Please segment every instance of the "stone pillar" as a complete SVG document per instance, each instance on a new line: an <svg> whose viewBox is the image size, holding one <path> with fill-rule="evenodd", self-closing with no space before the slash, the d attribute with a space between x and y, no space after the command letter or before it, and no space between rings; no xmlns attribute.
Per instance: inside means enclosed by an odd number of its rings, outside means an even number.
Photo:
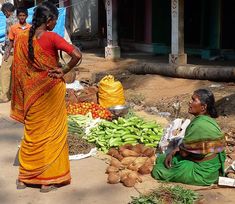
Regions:
<svg viewBox="0 0 235 204"><path fill-rule="evenodd" d="M171 53L169 56L169 62L170 64L181 65L187 64L187 56L184 52L184 0L171 0L171 20L172 18L171 26L172 30L171 35L172 35L171 40Z"/></svg>
<svg viewBox="0 0 235 204"><path fill-rule="evenodd" d="M117 0L106 0L106 7L107 25L107 45L105 48L105 58L108 59L116 59L120 58L120 48L118 45L117 25Z"/></svg>

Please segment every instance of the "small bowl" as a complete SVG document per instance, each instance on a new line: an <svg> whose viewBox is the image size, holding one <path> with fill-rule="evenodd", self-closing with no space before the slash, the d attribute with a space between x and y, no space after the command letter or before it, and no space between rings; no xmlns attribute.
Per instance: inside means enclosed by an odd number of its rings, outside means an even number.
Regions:
<svg viewBox="0 0 235 204"><path fill-rule="evenodd" d="M111 113L116 117L121 117L127 114L129 110L129 106L127 105L115 105L117 106L113 106L108 108Z"/></svg>

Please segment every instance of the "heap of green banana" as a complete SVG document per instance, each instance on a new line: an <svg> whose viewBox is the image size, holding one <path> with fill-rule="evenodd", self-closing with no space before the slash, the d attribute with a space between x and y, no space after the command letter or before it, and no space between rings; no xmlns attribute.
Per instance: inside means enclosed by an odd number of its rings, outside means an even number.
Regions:
<svg viewBox="0 0 235 204"><path fill-rule="evenodd" d="M154 122L146 122L142 119L138 117L134 116L126 119L120 117L116 120L111 121L113 122L105 121L101 122L98 126L92 129L90 133L86 138L88 142L95 143L101 151L106 152L112 147L117 147L121 146L125 144L130 144L134 145L140 143L150 147L156 147L156 146L160 140L163 133L163 128L159 125Z"/></svg>

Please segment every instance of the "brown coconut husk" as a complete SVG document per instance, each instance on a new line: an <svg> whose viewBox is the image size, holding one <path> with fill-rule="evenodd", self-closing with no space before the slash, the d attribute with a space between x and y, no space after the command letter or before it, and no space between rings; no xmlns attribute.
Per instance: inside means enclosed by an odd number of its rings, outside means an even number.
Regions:
<svg viewBox="0 0 235 204"><path fill-rule="evenodd" d="M123 157L128 157L132 156L136 157L140 156L140 154L134 151L128 149L124 149L121 151L120 152Z"/></svg>
<svg viewBox="0 0 235 204"><path fill-rule="evenodd" d="M132 151L133 151L139 154L140 155L142 155L142 149L138 146L133 146Z"/></svg>
<svg viewBox="0 0 235 204"><path fill-rule="evenodd" d="M128 144L126 144L119 147L119 152L124 151L122 150L127 149L132 150L133 146L134 145Z"/></svg>
<svg viewBox="0 0 235 204"><path fill-rule="evenodd" d="M123 158L124 157L120 154L119 154L118 150L114 148L110 148L107 154L119 160L120 162Z"/></svg>
<svg viewBox="0 0 235 204"><path fill-rule="evenodd" d="M114 148L110 148L107 154L111 156L118 155L119 154L118 150L117 150Z"/></svg>
<svg viewBox="0 0 235 204"><path fill-rule="evenodd" d="M136 180L136 181L141 183L142 181L142 180L137 172L133 171L131 172L127 175L128 177L133 179Z"/></svg>
<svg viewBox="0 0 235 204"><path fill-rule="evenodd" d="M145 150L147 148L143 145L145 144L137 144L133 147L138 151L135 151L142 154Z"/></svg>
<svg viewBox="0 0 235 204"><path fill-rule="evenodd" d="M120 161L122 161L124 157L120 154L118 154L116 155L112 156Z"/></svg>
<svg viewBox="0 0 235 204"><path fill-rule="evenodd" d="M157 157L154 155L150 157L151 163L154 164L155 164L156 160Z"/></svg>
<svg viewBox="0 0 235 204"><path fill-rule="evenodd" d="M138 172L143 175L146 174L150 174L153 168L153 164L151 158L150 158L148 159L147 159L145 163L138 169Z"/></svg>
<svg viewBox="0 0 235 204"><path fill-rule="evenodd" d="M147 164L142 165L139 169L138 172L143 175L148 174L152 173L151 172L151 169L149 165Z"/></svg>
<svg viewBox="0 0 235 204"><path fill-rule="evenodd" d="M114 173L109 173L107 180L108 183L112 184L116 184L120 182L120 173L118 172L112 172Z"/></svg>
<svg viewBox="0 0 235 204"><path fill-rule="evenodd" d="M149 158L147 157L137 157L135 161L132 163L140 165L141 163L141 167Z"/></svg>
<svg viewBox="0 0 235 204"><path fill-rule="evenodd" d="M134 186L136 183L137 182L134 178L126 177L123 181L124 186L129 187L134 187Z"/></svg>
<svg viewBox="0 0 235 204"><path fill-rule="evenodd" d="M122 165L126 167L130 165L132 163L138 158L134 157L124 157L121 162Z"/></svg>
<svg viewBox="0 0 235 204"><path fill-rule="evenodd" d="M112 173L119 172L119 169L116 167L112 166L108 166L105 173L109 173L107 174Z"/></svg>
<svg viewBox="0 0 235 204"><path fill-rule="evenodd" d="M112 157L110 161L110 166L113 166L119 169L122 169L123 167L122 163L117 159L113 157Z"/></svg>
<svg viewBox="0 0 235 204"><path fill-rule="evenodd" d="M138 159L137 157L135 161L134 159L134 162L130 164L127 168L133 171L138 171L139 168L147 161L148 157L138 157Z"/></svg>
<svg viewBox="0 0 235 204"><path fill-rule="evenodd" d="M144 150L143 155L147 157L150 157L155 155L155 149L153 148L148 148Z"/></svg>
<svg viewBox="0 0 235 204"><path fill-rule="evenodd" d="M121 179L120 181L122 182L126 179L124 178L128 178L126 177L128 176L130 172L133 172L131 170L125 169L120 171Z"/></svg>

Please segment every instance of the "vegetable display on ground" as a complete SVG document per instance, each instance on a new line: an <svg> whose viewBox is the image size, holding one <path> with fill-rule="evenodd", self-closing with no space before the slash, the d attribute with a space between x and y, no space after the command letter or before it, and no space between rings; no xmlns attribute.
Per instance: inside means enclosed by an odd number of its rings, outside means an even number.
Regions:
<svg viewBox="0 0 235 204"><path fill-rule="evenodd" d="M132 201L128 204L163 204L167 203L184 204L192 204L196 202L199 198L199 194L191 190L183 188L183 187L177 185L175 186L161 186L152 192L148 194L144 195L140 195L139 197L132 197Z"/></svg>
<svg viewBox="0 0 235 204"><path fill-rule="evenodd" d="M155 148L147 147L142 144L133 145L127 144L117 148L119 149L112 148L108 151L108 155L112 156L111 157L109 165L106 170L106 172L108 175L107 182L111 184L115 184L121 182L124 186L129 187L133 187L136 183L141 182L142 182L140 175L149 174L151 173L154 164L156 159L155 154Z"/></svg>
<svg viewBox="0 0 235 204"><path fill-rule="evenodd" d="M72 103L68 105L67 110L68 115L75 115L79 114L81 115L85 115L90 112L91 113L93 118L99 118L106 119L110 119L112 115L110 111L108 109L104 108L98 104L96 104L92 102L91 103L87 102L82 102L84 103Z"/></svg>
<svg viewBox="0 0 235 204"><path fill-rule="evenodd" d="M95 143L100 150L106 153L111 147L117 147L121 146L125 144L133 144L131 145L139 144L143 144L150 147L156 147L161 138L163 132L163 128L155 122L147 122L140 118L135 116L127 118L123 118L119 117L117 120L113 120L112 122L108 121L104 121L100 123L97 127L93 128L90 133L86 138L88 142Z"/></svg>

